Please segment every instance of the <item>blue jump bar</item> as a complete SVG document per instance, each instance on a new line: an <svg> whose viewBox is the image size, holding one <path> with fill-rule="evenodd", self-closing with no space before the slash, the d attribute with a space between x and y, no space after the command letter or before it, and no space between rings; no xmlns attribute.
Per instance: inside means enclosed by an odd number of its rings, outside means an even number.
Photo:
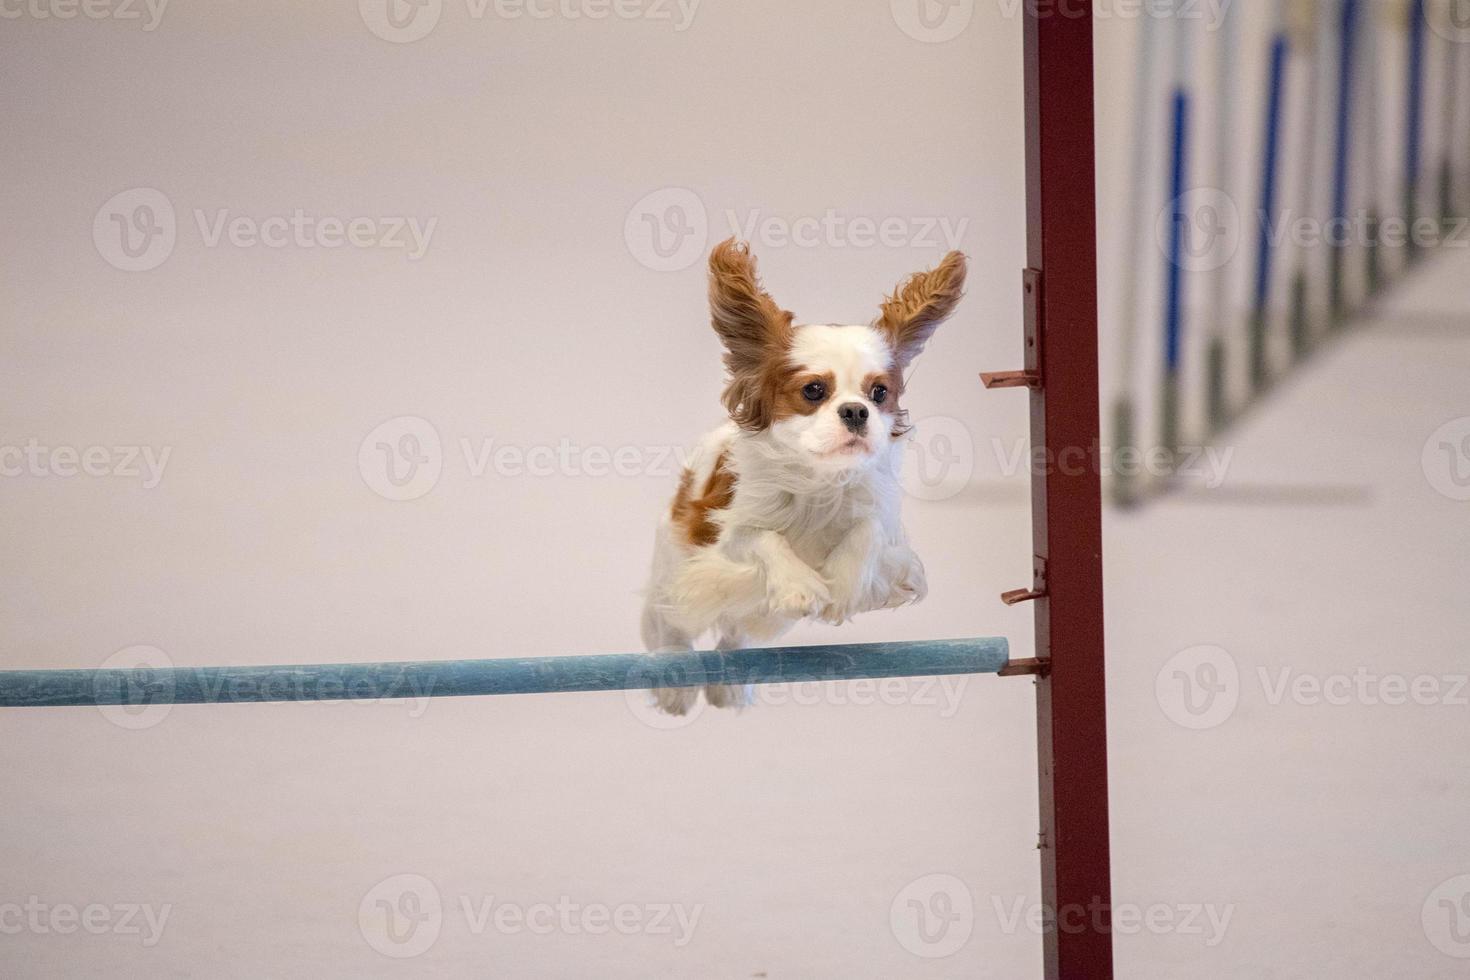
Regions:
<svg viewBox="0 0 1470 980"><path fill-rule="evenodd" d="M662 654L619 654L506 659L272 666L0 671L0 707L37 707L346 700L607 691L724 684L761 684L998 672L1008 662L1008 643L1003 637L950 640L806 646Z"/></svg>

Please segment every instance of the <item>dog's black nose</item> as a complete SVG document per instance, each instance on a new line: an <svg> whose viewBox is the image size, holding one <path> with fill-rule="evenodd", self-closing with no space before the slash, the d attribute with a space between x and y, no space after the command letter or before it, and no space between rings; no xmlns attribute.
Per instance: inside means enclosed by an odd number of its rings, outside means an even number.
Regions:
<svg viewBox="0 0 1470 980"><path fill-rule="evenodd" d="M866 425L869 415L868 407L860 403L850 402L841 405L838 409L839 416L845 426L854 433L861 434Z"/></svg>

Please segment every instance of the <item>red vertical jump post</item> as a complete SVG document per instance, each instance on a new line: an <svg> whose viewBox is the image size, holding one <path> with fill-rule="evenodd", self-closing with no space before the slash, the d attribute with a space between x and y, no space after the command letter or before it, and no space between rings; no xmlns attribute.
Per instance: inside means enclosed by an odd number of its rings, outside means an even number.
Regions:
<svg viewBox="0 0 1470 980"><path fill-rule="evenodd" d="M1044 945L1045 976L1054 980L1110 980L1113 976L1104 657L1096 243L1093 23L1092 0L1055 4L1026 0L1024 12L1028 266L1024 274L1024 370L984 375L988 387L1027 387L1030 392L1032 445L1044 448L1045 465L1032 473L1033 584L1002 596L1007 603L1035 603L1036 658L1007 666L1003 673L1035 675L1037 686L1042 897L1047 917Z"/></svg>

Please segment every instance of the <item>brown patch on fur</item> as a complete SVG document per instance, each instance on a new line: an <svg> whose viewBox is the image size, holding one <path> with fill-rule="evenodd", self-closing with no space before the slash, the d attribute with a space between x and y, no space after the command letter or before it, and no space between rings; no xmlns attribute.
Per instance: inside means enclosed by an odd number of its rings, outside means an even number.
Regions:
<svg viewBox="0 0 1470 980"><path fill-rule="evenodd" d="M895 367L888 371L870 374L864 379L863 392L865 397L871 398L871 393L875 385L882 384L888 389L888 396L882 404L875 405L879 412L893 419L890 429L890 437L897 438L909 431L907 412L902 409L899 403L903 390L904 380L900 371Z"/></svg>
<svg viewBox="0 0 1470 980"><path fill-rule="evenodd" d="M730 376L722 398L732 420L744 430L765 429L773 420L774 404L783 390L786 359L791 347L793 313L782 310L762 287L757 274L756 261L745 244L730 238L714 247L709 258L709 297L713 326L727 350L723 360Z"/></svg>
<svg viewBox="0 0 1470 980"><path fill-rule="evenodd" d="M771 372L770 377L773 387L769 394L770 404L770 421L774 422L793 417L811 415L829 403L835 384L835 375L830 372L823 374L804 372L793 375L782 370ZM802 392L805 386L813 382L822 383L828 393L822 401L814 402L807 400Z"/></svg>
<svg viewBox="0 0 1470 980"><path fill-rule="evenodd" d="M711 518L712 512L728 508L733 498L735 477L728 467L728 453L721 454L698 496L692 494L693 472L687 469L683 471L671 512L672 521L690 544L701 547L714 544L718 537L719 527Z"/></svg>
<svg viewBox="0 0 1470 980"><path fill-rule="evenodd" d="M950 316L963 294L967 268L966 256L957 251L951 251L933 270L917 273L907 279L882 303L880 316L874 327L887 334L894 352L897 370L902 371L922 349L939 325Z"/></svg>

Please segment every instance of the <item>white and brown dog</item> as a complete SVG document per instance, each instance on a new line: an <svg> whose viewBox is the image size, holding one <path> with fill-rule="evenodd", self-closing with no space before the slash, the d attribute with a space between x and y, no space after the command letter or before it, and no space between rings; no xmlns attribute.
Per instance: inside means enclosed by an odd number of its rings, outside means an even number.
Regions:
<svg viewBox="0 0 1470 980"><path fill-rule="evenodd" d="M703 633L716 632L716 649L737 649L752 640L769 641L805 617L841 624L859 612L903 606L927 594L923 564L908 545L900 517L900 468L907 415L899 406L905 370L961 298L967 263L961 252L950 252L934 270L913 275L887 299L873 325L798 324L763 290L749 249L731 239L716 246L709 259L709 294L714 328L723 343L729 379L722 399L731 421L704 438L685 469L673 504L660 524L642 622L643 641L652 653L688 652ZM696 701L698 687L656 690L657 706L672 714L685 714ZM715 707L747 704L748 690L742 686L708 685L705 696Z"/></svg>

